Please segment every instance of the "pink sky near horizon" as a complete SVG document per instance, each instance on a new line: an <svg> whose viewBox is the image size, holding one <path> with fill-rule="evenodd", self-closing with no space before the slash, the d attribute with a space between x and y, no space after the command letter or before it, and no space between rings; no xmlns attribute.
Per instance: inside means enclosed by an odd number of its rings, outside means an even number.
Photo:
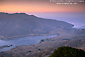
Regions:
<svg viewBox="0 0 85 57"><path fill-rule="evenodd" d="M15 0L17 1L12 0L14 1L8 0L3 0L5 1L0 1L0 12L6 12L11 13L20 12L29 13L33 12L31 13L35 12L33 13L37 12L35 13L39 12L37 13L42 12L85 12L85 5L82 3L74 5L58 5L55 3L49 1L51 0L33 0L23 1L25 0L22 1L18 0L20 1Z"/></svg>
<svg viewBox="0 0 85 57"><path fill-rule="evenodd" d="M55 3L49 1L51 0L24 0L26 1L22 0L15 0L17 1L13 0L1 0L3 1L0 0L0 12L13 13L25 13L34 15L40 17L48 19L52 19L65 21L71 23L75 25L75 27L77 27L81 26L85 24L85 12L84 14L85 10L85 3L81 3L77 4L73 5L75 4L71 5L58 5Z"/></svg>

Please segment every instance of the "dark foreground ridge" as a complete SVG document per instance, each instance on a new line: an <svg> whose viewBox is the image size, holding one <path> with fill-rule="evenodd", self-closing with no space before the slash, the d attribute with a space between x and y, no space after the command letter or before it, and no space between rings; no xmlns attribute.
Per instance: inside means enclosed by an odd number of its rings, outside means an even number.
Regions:
<svg viewBox="0 0 85 57"><path fill-rule="evenodd" d="M63 46L65 47L60 47L56 50L54 52L51 56L48 57L85 57L85 51L84 51L80 49L73 48L69 47L67 47Z"/></svg>

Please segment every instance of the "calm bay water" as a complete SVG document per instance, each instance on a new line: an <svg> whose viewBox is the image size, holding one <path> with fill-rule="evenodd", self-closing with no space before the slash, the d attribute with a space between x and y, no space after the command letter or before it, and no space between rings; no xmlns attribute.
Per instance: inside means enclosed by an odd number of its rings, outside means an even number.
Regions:
<svg viewBox="0 0 85 57"><path fill-rule="evenodd" d="M0 40L0 47L8 45L13 45L9 47L6 47L0 48L0 52L9 50L18 46L26 45L30 45L37 44L41 41L40 40L48 38L56 37L58 35L51 35L47 36L30 36L23 38L18 38L10 40L4 41L5 40Z"/></svg>

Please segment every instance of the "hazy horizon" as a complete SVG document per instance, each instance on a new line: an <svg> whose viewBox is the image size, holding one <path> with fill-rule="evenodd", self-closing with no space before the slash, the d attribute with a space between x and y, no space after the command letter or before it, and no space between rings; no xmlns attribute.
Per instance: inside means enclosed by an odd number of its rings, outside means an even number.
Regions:
<svg viewBox="0 0 85 57"><path fill-rule="evenodd" d="M83 12L84 13L81 12L77 13L79 12L75 13L76 12L72 13L26 13L29 14L34 15L38 17L49 19L51 19L63 21L70 23L76 26L73 27L77 27L77 28L85 25L85 13Z"/></svg>
<svg viewBox="0 0 85 57"><path fill-rule="evenodd" d="M83 2L79 2L76 0L76 3L75 1L73 2L78 4L70 4L71 2L68 1L69 4L57 4L59 2L52 2L52 0L2 0L4 1L0 1L0 12L14 13L18 12L16 13L21 13L19 12L23 13L23 12L28 14L32 14L39 17L48 19L52 19L64 21L68 22L75 25L75 27L77 27L85 25L85 21L84 23L85 19L84 21L85 15L85 1L84 3L85 0L80 0ZM67 3L65 1L67 0L61 0L64 2L62 3Z"/></svg>
<svg viewBox="0 0 85 57"><path fill-rule="evenodd" d="M84 12L77 12L76 13L74 12L74 13L68 12L68 13L60 13L58 12L58 13L57 12L54 13L54 12L53 13L25 13L29 15L34 15L41 18L45 18L45 19L54 19L54 20L64 21L73 24L75 28L77 28L85 25L85 13ZM24 12L21 12L21 13L24 13ZM17 13L16 11L15 13ZM11 14L13 14L12 12ZM19 13L20 13L20 12Z"/></svg>

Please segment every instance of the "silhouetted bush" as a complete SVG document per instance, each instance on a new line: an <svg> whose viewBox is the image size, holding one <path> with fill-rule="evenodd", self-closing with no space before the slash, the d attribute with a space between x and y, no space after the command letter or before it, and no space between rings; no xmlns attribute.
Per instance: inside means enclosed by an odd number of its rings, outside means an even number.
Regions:
<svg viewBox="0 0 85 57"><path fill-rule="evenodd" d="M65 47L60 47L56 50L54 52L51 56L48 57L85 57L85 51L79 49L68 47L67 47L63 46Z"/></svg>

